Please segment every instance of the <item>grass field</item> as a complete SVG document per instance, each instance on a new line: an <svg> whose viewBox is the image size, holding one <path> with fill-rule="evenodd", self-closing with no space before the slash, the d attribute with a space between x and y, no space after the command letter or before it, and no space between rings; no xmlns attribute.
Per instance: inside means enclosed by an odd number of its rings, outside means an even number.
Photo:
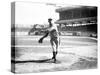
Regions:
<svg viewBox="0 0 100 75"><path fill-rule="evenodd" d="M38 41L41 36L17 36L15 37L16 39L16 44L15 46L11 45L13 46L11 47L15 47L16 57L15 61L20 61L14 66L16 66L15 71L16 73L20 73L35 72L39 72L56 71L69 70L73 70L88 69L97 68L97 40L93 38L87 37L71 36L60 36L61 42L57 57L57 64L53 63L53 60L51 60L52 57L52 49L49 41L49 37L45 38L43 44L39 44ZM39 62L39 61L43 61L44 62ZM14 60L13 57L12 60ZM50 60L48 60L49 58Z"/></svg>

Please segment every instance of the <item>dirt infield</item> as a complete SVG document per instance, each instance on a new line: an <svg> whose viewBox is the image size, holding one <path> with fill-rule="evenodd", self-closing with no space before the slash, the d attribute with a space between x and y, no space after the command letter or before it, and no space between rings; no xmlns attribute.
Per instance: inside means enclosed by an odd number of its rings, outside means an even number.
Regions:
<svg viewBox="0 0 100 75"><path fill-rule="evenodd" d="M87 37L88 38L77 37L67 36L69 37L65 36L61 38L62 41L60 47L57 57L57 63L53 63L53 60L51 60L52 56L52 49L49 43L49 38L45 39L43 44L38 44L37 41L40 36L36 37L38 38L31 36L33 37L28 36L30 37L26 36L28 37L18 37L18 38L16 37L18 41L17 41L15 49L16 53L15 66L16 66L15 68L15 72L18 73L23 73L27 72L25 73L32 72L41 72L54 71L71 70L89 69L97 68L97 40L92 39ZM14 61L13 57L12 60ZM12 64L14 63L13 61ZM13 45L12 47L14 47Z"/></svg>
<svg viewBox="0 0 100 75"><path fill-rule="evenodd" d="M92 69L97 68L97 58L83 57L73 54L68 53L66 54L59 54L57 57L57 62L55 63L53 63L53 60L47 60L51 58L50 57L44 56L39 57L36 59L32 61L32 58L30 62L28 59L26 63L25 61L23 62L18 62L16 63L16 67L15 70L16 68L16 73L23 73L27 72L25 73L30 72L45 72L50 71L48 72L52 71L56 71L71 70L75 70L88 69ZM43 61L40 61L41 60Z"/></svg>

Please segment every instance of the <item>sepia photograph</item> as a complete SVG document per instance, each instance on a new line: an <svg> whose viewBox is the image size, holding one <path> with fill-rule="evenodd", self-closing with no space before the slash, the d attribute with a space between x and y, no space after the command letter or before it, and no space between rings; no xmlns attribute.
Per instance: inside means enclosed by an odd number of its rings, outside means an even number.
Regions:
<svg viewBox="0 0 100 75"><path fill-rule="evenodd" d="M20 2L12 2L11 5L11 71L14 73L31 73L46 72L65 71L79 70L92 69L97 69L98 65L98 47L97 49L98 45L98 14L97 16L98 7L96 6L91 6L85 5L87 6L77 5L61 4L57 3L53 3L33 2L22 2L18 1Z"/></svg>

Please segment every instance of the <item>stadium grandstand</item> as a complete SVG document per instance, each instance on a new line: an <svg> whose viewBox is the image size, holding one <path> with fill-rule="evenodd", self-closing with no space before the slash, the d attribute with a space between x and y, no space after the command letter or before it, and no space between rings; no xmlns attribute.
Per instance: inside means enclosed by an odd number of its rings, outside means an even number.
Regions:
<svg viewBox="0 0 100 75"><path fill-rule="evenodd" d="M59 13L59 21L58 19L55 23L60 25L59 28L60 26L61 35L67 35L82 36L86 36L97 37L97 7L93 6L79 6L75 7L63 7L56 9L56 12Z"/></svg>

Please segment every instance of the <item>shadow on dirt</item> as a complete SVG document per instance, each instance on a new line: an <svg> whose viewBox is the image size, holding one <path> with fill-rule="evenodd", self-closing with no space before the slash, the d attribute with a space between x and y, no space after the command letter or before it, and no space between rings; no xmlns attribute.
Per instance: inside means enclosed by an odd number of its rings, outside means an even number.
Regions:
<svg viewBox="0 0 100 75"><path fill-rule="evenodd" d="M42 60L31 60L19 61L11 60L11 63L16 63L14 64L19 63L28 63L32 62L37 63L53 63L53 59L44 59Z"/></svg>

